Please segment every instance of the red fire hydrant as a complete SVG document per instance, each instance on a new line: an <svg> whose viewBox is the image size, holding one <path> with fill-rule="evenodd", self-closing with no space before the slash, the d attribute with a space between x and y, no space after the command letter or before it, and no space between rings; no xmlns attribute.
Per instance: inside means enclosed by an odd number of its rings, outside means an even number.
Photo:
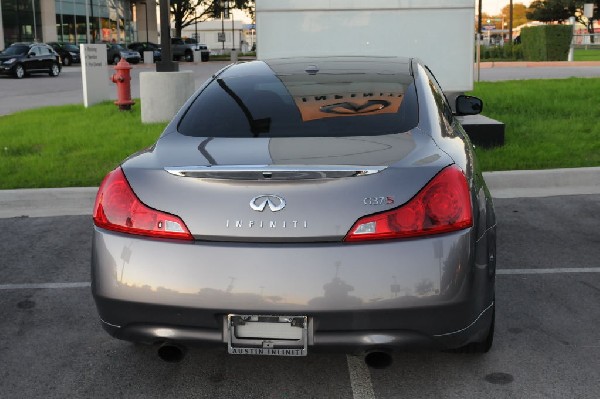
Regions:
<svg viewBox="0 0 600 399"><path fill-rule="evenodd" d="M131 87L130 83L131 79L130 72L132 68L130 64L122 57L118 64L114 68L117 72L109 79L113 82L117 84L117 99L114 103L118 106L120 110L131 110L131 106L136 103L131 100Z"/></svg>

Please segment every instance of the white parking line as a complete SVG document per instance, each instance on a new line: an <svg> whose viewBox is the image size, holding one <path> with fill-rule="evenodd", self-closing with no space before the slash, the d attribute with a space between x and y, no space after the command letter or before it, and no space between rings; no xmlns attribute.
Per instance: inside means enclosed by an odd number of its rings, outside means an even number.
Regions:
<svg viewBox="0 0 600 399"><path fill-rule="evenodd" d="M92 286L90 282L74 282L72 283L50 283L28 284L4 284L0 285L0 290L11 290L34 289L54 289L77 288L83 288Z"/></svg>
<svg viewBox="0 0 600 399"><path fill-rule="evenodd" d="M368 367L364 362L363 358L359 356L347 355L347 360L352 392L354 399L375 399L374 391Z"/></svg>
<svg viewBox="0 0 600 399"><path fill-rule="evenodd" d="M497 272L498 275L522 275L545 274L557 274L580 273L600 273L600 268L548 268L544 269L498 269Z"/></svg>

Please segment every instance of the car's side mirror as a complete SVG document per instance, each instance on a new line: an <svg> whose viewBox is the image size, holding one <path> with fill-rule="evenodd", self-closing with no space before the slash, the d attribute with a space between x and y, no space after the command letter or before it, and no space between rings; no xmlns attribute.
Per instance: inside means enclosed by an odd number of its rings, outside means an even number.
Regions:
<svg viewBox="0 0 600 399"><path fill-rule="evenodd" d="M456 98L455 107L457 115L476 115L482 112L483 108L483 101L478 98L473 96L460 95Z"/></svg>

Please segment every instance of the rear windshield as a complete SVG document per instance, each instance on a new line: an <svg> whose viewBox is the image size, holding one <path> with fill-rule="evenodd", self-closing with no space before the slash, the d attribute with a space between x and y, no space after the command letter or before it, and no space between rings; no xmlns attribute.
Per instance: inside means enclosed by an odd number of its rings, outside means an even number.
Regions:
<svg viewBox="0 0 600 399"><path fill-rule="evenodd" d="M329 137L380 135L405 132L417 126L418 122L417 98L413 80L403 76L404 82L396 75L330 75L312 76L306 73L302 75L280 76L272 74L262 74L224 77L213 80L195 100L179 122L178 129L182 135L200 137Z"/></svg>

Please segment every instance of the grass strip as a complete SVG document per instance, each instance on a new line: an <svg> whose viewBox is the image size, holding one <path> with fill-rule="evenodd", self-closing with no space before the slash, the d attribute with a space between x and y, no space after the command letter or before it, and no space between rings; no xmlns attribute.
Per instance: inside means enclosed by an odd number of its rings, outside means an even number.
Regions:
<svg viewBox="0 0 600 399"><path fill-rule="evenodd" d="M600 107L594 94L600 92L600 79L571 78L567 79L490 82L478 82L472 94L483 99L485 115L505 123L505 146L493 149L475 149L481 166L484 171L526 169L540 169L600 166Z"/></svg>
<svg viewBox="0 0 600 399"><path fill-rule="evenodd" d="M97 186L106 173L118 165L121 160L133 153L152 144L158 137L166 124L141 124L139 100L131 112L120 111L111 101L87 108L81 105L74 105L40 108L0 117L0 189L56 187Z"/></svg>
<svg viewBox="0 0 600 399"><path fill-rule="evenodd" d="M600 61L600 47L592 47L594 48L582 49L575 49L573 57L574 61Z"/></svg>
<svg viewBox="0 0 600 399"><path fill-rule="evenodd" d="M131 112L119 111L111 101L87 108L77 105L47 107L0 117L0 189L56 187L97 186L105 175L129 155L151 145L159 136L166 124L141 124L139 100ZM484 99L484 114L506 124L505 146L493 149L476 148L482 170L541 169L592 166L600 166L600 107L593 94L600 92L600 79L571 78L558 80L539 80L477 83L472 94Z"/></svg>

